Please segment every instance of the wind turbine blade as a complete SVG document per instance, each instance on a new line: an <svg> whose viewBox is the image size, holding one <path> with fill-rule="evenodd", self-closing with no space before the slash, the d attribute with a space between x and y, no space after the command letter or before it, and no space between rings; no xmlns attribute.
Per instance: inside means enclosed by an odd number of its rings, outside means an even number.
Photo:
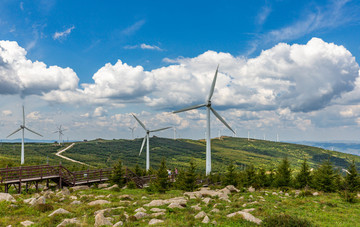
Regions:
<svg viewBox="0 0 360 227"><path fill-rule="evenodd" d="M25 116L24 109L24 105L22 106L23 114L23 126L25 126Z"/></svg>
<svg viewBox="0 0 360 227"><path fill-rule="evenodd" d="M218 65L216 70L215 75L213 79L213 80L210 90L209 95L207 101L210 101L213 95L215 87L217 77L219 65Z"/></svg>
<svg viewBox="0 0 360 227"><path fill-rule="evenodd" d="M133 114L132 113L133 116L144 129L145 130L147 131L147 129L145 125Z"/></svg>
<svg viewBox="0 0 360 227"><path fill-rule="evenodd" d="M173 112L173 113L177 113L184 112L190 110L199 108L204 107L207 105L205 104L199 104L201 105L196 105L185 108L180 110L174 111Z"/></svg>
<svg viewBox="0 0 360 227"><path fill-rule="evenodd" d="M147 137L147 136L146 134L143 140L142 144L139 155L140 156L146 141Z"/></svg>
<svg viewBox="0 0 360 227"><path fill-rule="evenodd" d="M23 127L26 129L31 132L40 136L43 137L42 135L26 127Z"/></svg>
<svg viewBox="0 0 360 227"><path fill-rule="evenodd" d="M11 136L21 130L23 128L20 128L18 129L6 137L7 138Z"/></svg>
<svg viewBox="0 0 360 227"><path fill-rule="evenodd" d="M211 106L210 108L211 110L216 117L230 130L234 133L236 133L234 131L225 121Z"/></svg>
<svg viewBox="0 0 360 227"><path fill-rule="evenodd" d="M154 130L149 131L151 132L155 132L165 130L173 127L167 127L163 128Z"/></svg>

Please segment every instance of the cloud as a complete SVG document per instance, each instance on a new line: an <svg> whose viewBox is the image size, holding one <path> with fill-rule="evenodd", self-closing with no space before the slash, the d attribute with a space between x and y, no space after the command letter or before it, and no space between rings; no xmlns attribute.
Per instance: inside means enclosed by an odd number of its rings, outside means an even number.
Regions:
<svg viewBox="0 0 360 227"><path fill-rule="evenodd" d="M306 13L301 18L290 25L282 28L273 30L264 35L260 38L261 42L276 43L280 41L287 41L296 39L315 31L320 30L335 28L352 21L359 21L359 17L357 12L358 7L354 7L349 4L350 0L342 0L338 1L331 1L331 4L324 7L314 7Z"/></svg>
<svg viewBox="0 0 360 227"><path fill-rule="evenodd" d="M12 116L12 111L10 110L3 110L2 113L3 116Z"/></svg>
<svg viewBox="0 0 360 227"><path fill-rule="evenodd" d="M139 45L135 45L131 46L131 45L124 46L124 49L136 49L151 50L163 51L164 50L159 47L158 46L145 44L144 43Z"/></svg>
<svg viewBox="0 0 360 227"><path fill-rule="evenodd" d="M75 30L75 26L73 26L69 28L62 32L55 32L53 36L53 39L56 40L63 39L67 37L71 32L74 28Z"/></svg>
<svg viewBox="0 0 360 227"><path fill-rule="evenodd" d="M73 70L69 68L63 68L56 66L47 66L45 63L37 61L33 62L26 58L26 51L15 42L9 41L0 41L0 94L4 95L19 94L24 97L24 96L33 94L40 95L44 94L53 90L63 90L61 91L76 89L78 86L79 79Z"/></svg>
<svg viewBox="0 0 360 227"><path fill-rule="evenodd" d="M123 30L122 31L121 33L125 35L129 36L133 34L137 31L145 24L145 20L140 20L128 27Z"/></svg>
<svg viewBox="0 0 360 227"><path fill-rule="evenodd" d="M263 25L270 14L272 10L271 7L266 5L267 6L262 7L259 13L256 18L256 23L260 25Z"/></svg>
<svg viewBox="0 0 360 227"><path fill-rule="evenodd" d="M180 58L173 60L174 64L149 71L145 71L142 66L133 67L119 61L114 65L108 63L96 72L93 77L94 83L82 84L83 89L67 90L55 90L45 94L44 98L49 101L68 102L83 102L87 100L94 103L117 103L144 102L149 106L159 109L173 110L190 105L204 103L209 91L217 63L220 67L213 102L220 110L224 109L237 108L248 110L273 110L287 108L293 112L309 112L322 109L340 99L348 93L354 90L356 80L359 78L359 67L351 53L343 47L331 43L327 43L318 38L313 38L306 45L280 43L272 48L264 51L257 57L248 59L233 56L227 53L208 51L194 58Z"/></svg>

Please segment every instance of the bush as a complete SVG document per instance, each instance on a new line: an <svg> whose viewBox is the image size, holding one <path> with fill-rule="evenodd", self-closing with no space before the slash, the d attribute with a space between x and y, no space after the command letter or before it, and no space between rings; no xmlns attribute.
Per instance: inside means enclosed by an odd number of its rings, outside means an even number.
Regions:
<svg viewBox="0 0 360 227"><path fill-rule="evenodd" d="M342 191L339 192L340 196L341 197L342 197L344 201L351 203L356 203L357 201L357 194L353 192L346 190Z"/></svg>
<svg viewBox="0 0 360 227"><path fill-rule="evenodd" d="M127 188L130 189L136 189L137 188L136 183L132 180L130 180L127 184Z"/></svg>
<svg viewBox="0 0 360 227"><path fill-rule="evenodd" d="M308 227L313 226L308 220L302 219L297 217L284 214L279 214L281 215L276 215L270 216L264 219L262 223L262 226L271 227Z"/></svg>

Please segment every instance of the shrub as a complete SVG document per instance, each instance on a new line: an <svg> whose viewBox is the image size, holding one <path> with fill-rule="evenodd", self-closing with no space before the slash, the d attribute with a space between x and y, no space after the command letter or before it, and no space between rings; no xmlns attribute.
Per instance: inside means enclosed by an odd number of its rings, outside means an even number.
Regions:
<svg viewBox="0 0 360 227"><path fill-rule="evenodd" d="M351 203L356 203L357 201L357 194L353 192L346 190L341 191L339 193L341 198L345 201Z"/></svg>
<svg viewBox="0 0 360 227"><path fill-rule="evenodd" d="M136 189L137 188L136 183L132 180L130 180L127 184L127 188L130 189Z"/></svg>
<svg viewBox="0 0 360 227"><path fill-rule="evenodd" d="M267 217L263 220L262 225L262 226L271 227L275 227L273 226L280 227L309 227L313 225L307 220L299 218L295 216L292 216L284 214L279 214L281 215L275 215Z"/></svg>

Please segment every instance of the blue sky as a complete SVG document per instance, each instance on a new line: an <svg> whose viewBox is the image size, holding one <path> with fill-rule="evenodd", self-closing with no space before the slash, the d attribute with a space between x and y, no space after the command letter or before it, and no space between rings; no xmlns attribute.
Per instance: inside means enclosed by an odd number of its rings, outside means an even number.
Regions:
<svg viewBox="0 0 360 227"><path fill-rule="evenodd" d="M47 139L57 138L52 132L60 125L67 129L67 135L70 139L119 138L130 138L129 128L137 124L129 113L135 113L150 127L175 126L180 137L203 138L205 125L205 112L201 110L173 116L170 111L194 104L202 103L207 95L217 64L220 64L218 80L213 100L215 108L242 137L246 137L249 130L252 137L275 140L277 133L282 140L359 140L360 108L360 84L358 60L360 56L360 1L292 1L288 0L270 1L116 1L56 1L50 0L26 1L0 0L0 126L0 138L6 137L20 122L21 105L24 104L29 127L44 134ZM217 136L219 129L224 136L232 134L213 117L212 136ZM172 137L172 131L158 133L158 136ZM135 135L144 136L138 124ZM32 139L36 135L26 134Z"/></svg>

